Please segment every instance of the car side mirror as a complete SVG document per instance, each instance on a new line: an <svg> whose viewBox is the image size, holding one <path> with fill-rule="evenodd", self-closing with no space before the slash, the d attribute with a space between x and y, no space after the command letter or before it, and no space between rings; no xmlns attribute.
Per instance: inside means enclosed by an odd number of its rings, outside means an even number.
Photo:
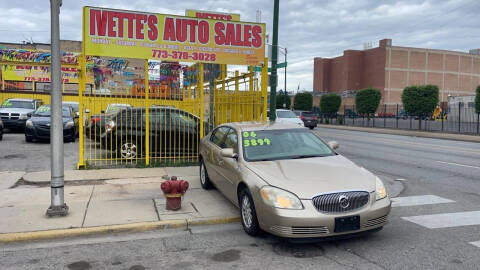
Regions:
<svg viewBox="0 0 480 270"><path fill-rule="evenodd" d="M328 146L333 149L338 149L339 147L339 143L335 141L330 141L329 143L328 141Z"/></svg>
<svg viewBox="0 0 480 270"><path fill-rule="evenodd" d="M223 149L222 149L220 154L221 154L222 157L225 157L237 159L238 158L238 154L236 153L234 153L234 149L232 148L225 148Z"/></svg>

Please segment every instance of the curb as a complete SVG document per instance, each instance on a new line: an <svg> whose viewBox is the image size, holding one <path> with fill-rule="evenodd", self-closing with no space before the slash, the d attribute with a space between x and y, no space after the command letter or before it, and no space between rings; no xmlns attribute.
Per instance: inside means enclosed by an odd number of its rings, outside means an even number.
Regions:
<svg viewBox="0 0 480 270"><path fill-rule="evenodd" d="M116 225L111 225L91 227L81 228L62 229L41 231L0 234L0 243L10 243L27 241L42 240L71 237L86 236L101 234L128 232L140 232L171 228L189 228L190 226L203 225L224 224L237 222L240 221L240 216L234 217L206 218L205 219L193 220L189 221L184 219L147 222L136 223Z"/></svg>

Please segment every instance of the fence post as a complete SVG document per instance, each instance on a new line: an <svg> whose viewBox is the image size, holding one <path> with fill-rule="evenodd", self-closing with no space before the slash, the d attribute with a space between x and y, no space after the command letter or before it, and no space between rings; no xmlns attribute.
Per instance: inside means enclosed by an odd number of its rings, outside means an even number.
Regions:
<svg viewBox="0 0 480 270"><path fill-rule="evenodd" d="M375 113L373 113L373 118L372 116L373 120L373 124L372 127L375 127Z"/></svg>
<svg viewBox="0 0 480 270"><path fill-rule="evenodd" d="M262 89L263 105L262 117L264 122L268 121L267 120L267 105L268 107L267 101L267 97L268 93L267 92L268 84L267 79L268 81L268 58L264 58L264 63L262 69L262 80L261 84Z"/></svg>
<svg viewBox="0 0 480 270"><path fill-rule="evenodd" d="M200 97L200 115L199 113L200 119L200 132L199 136L200 140L203 136L204 130L204 68L203 63L198 63L199 70L198 74L199 78L197 78L198 82Z"/></svg>
<svg viewBox="0 0 480 270"><path fill-rule="evenodd" d="M442 108L441 117L441 127L443 129L441 129L443 133L444 127L444 114L445 116L444 108ZM442 107L444 107L443 104Z"/></svg>
<svg viewBox="0 0 480 270"><path fill-rule="evenodd" d="M386 126L386 104L384 104L384 129Z"/></svg>
<svg viewBox="0 0 480 270"><path fill-rule="evenodd" d="M399 114L398 116L399 112L399 104L396 104L396 126L397 130L398 128Z"/></svg>
<svg viewBox="0 0 480 270"><path fill-rule="evenodd" d="M144 81L145 87L145 97L144 101L145 105L145 115L146 119L145 124L146 133L145 138L145 164L149 166L150 160L150 156L149 158L150 153L149 144L150 140L149 138L150 134L149 125L150 120L149 115L149 70L148 59L145 59L144 67L145 69L145 77Z"/></svg>
<svg viewBox="0 0 480 270"><path fill-rule="evenodd" d="M353 117L353 126L355 126L355 113L356 115L355 109L355 105L353 105L352 113Z"/></svg>
<svg viewBox="0 0 480 270"><path fill-rule="evenodd" d="M77 169L85 168L84 151L84 139L83 132L84 134L83 127L84 129L83 123L85 122L84 117L85 110L83 102L83 92L85 89L86 72L85 61L86 61L84 51L84 46L82 41L82 53L78 59L79 63L80 72L79 73L78 98L80 115L79 116L79 160L77 165ZM93 109L92 112L93 114Z"/></svg>
<svg viewBox="0 0 480 270"><path fill-rule="evenodd" d="M479 134L480 132L479 133L480 121L480 113L477 113L477 134Z"/></svg>
<svg viewBox="0 0 480 270"><path fill-rule="evenodd" d="M461 130L461 108L463 104L462 102L459 102L458 118L458 131L460 134Z"/></svg>

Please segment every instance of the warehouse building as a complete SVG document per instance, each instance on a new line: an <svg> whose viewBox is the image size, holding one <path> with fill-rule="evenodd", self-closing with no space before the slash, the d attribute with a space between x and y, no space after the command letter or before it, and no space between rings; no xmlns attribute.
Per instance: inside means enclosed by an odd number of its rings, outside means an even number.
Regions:
<svg viewBox="0 0 480 270"><path fill-rule="evenodd" d="M401 93L406 86L415 85L433 84L439 87L439 98L441 102L448 102L448 96L465 96L474 95L476 87L480 84L480 49L471 50L467 53L454 51L392 46L392 39L384 39L379 41L379 47L362 50L345 50L343 56L332 58L314 58L314 74L313 87L314 93L322 93L333 92L341 94L344 99L344 104L353 104L353 97L356 90L372 87L382 90L382 104L401 104Z"/></svg>

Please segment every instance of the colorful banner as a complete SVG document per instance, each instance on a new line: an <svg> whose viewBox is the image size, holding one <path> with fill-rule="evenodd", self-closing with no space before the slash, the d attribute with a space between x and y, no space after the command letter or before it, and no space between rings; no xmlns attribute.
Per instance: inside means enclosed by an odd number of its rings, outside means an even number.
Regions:
<svg viewBox="0 0 480 270"><path fill-rule="evenodd" d="M230 13L215 12L209 11L195 10L187 9L185 13L185 16L198 18L202 18L218 20L235 21L240 21L240 14Z"/></svg>
<svg viewBox="0 0 480 270"><path fill-rule="evenodd" d="M86 55L148 59L162 60L178 62L196 62L243 65L258 65L263 63L265 55L265 40L266 28L264 23L254 23L217 20L160 14L138 12L89 7L84 7L83 20L83 39Z"/></svg>
<svg viewBox="0 0 480 270"><path fill-rule="evenodd" d="M39 82L50 82L50 74L49 67L43 66L17 65L2 65L2 74L3 80L10 81L21 81L28 82L26 81ZM64 83L78 83L78 73L76 68L68 67L61 67L62 75L62 79ZM87 79L87 83L93 83L93 79L90 75Z"/></svg>

